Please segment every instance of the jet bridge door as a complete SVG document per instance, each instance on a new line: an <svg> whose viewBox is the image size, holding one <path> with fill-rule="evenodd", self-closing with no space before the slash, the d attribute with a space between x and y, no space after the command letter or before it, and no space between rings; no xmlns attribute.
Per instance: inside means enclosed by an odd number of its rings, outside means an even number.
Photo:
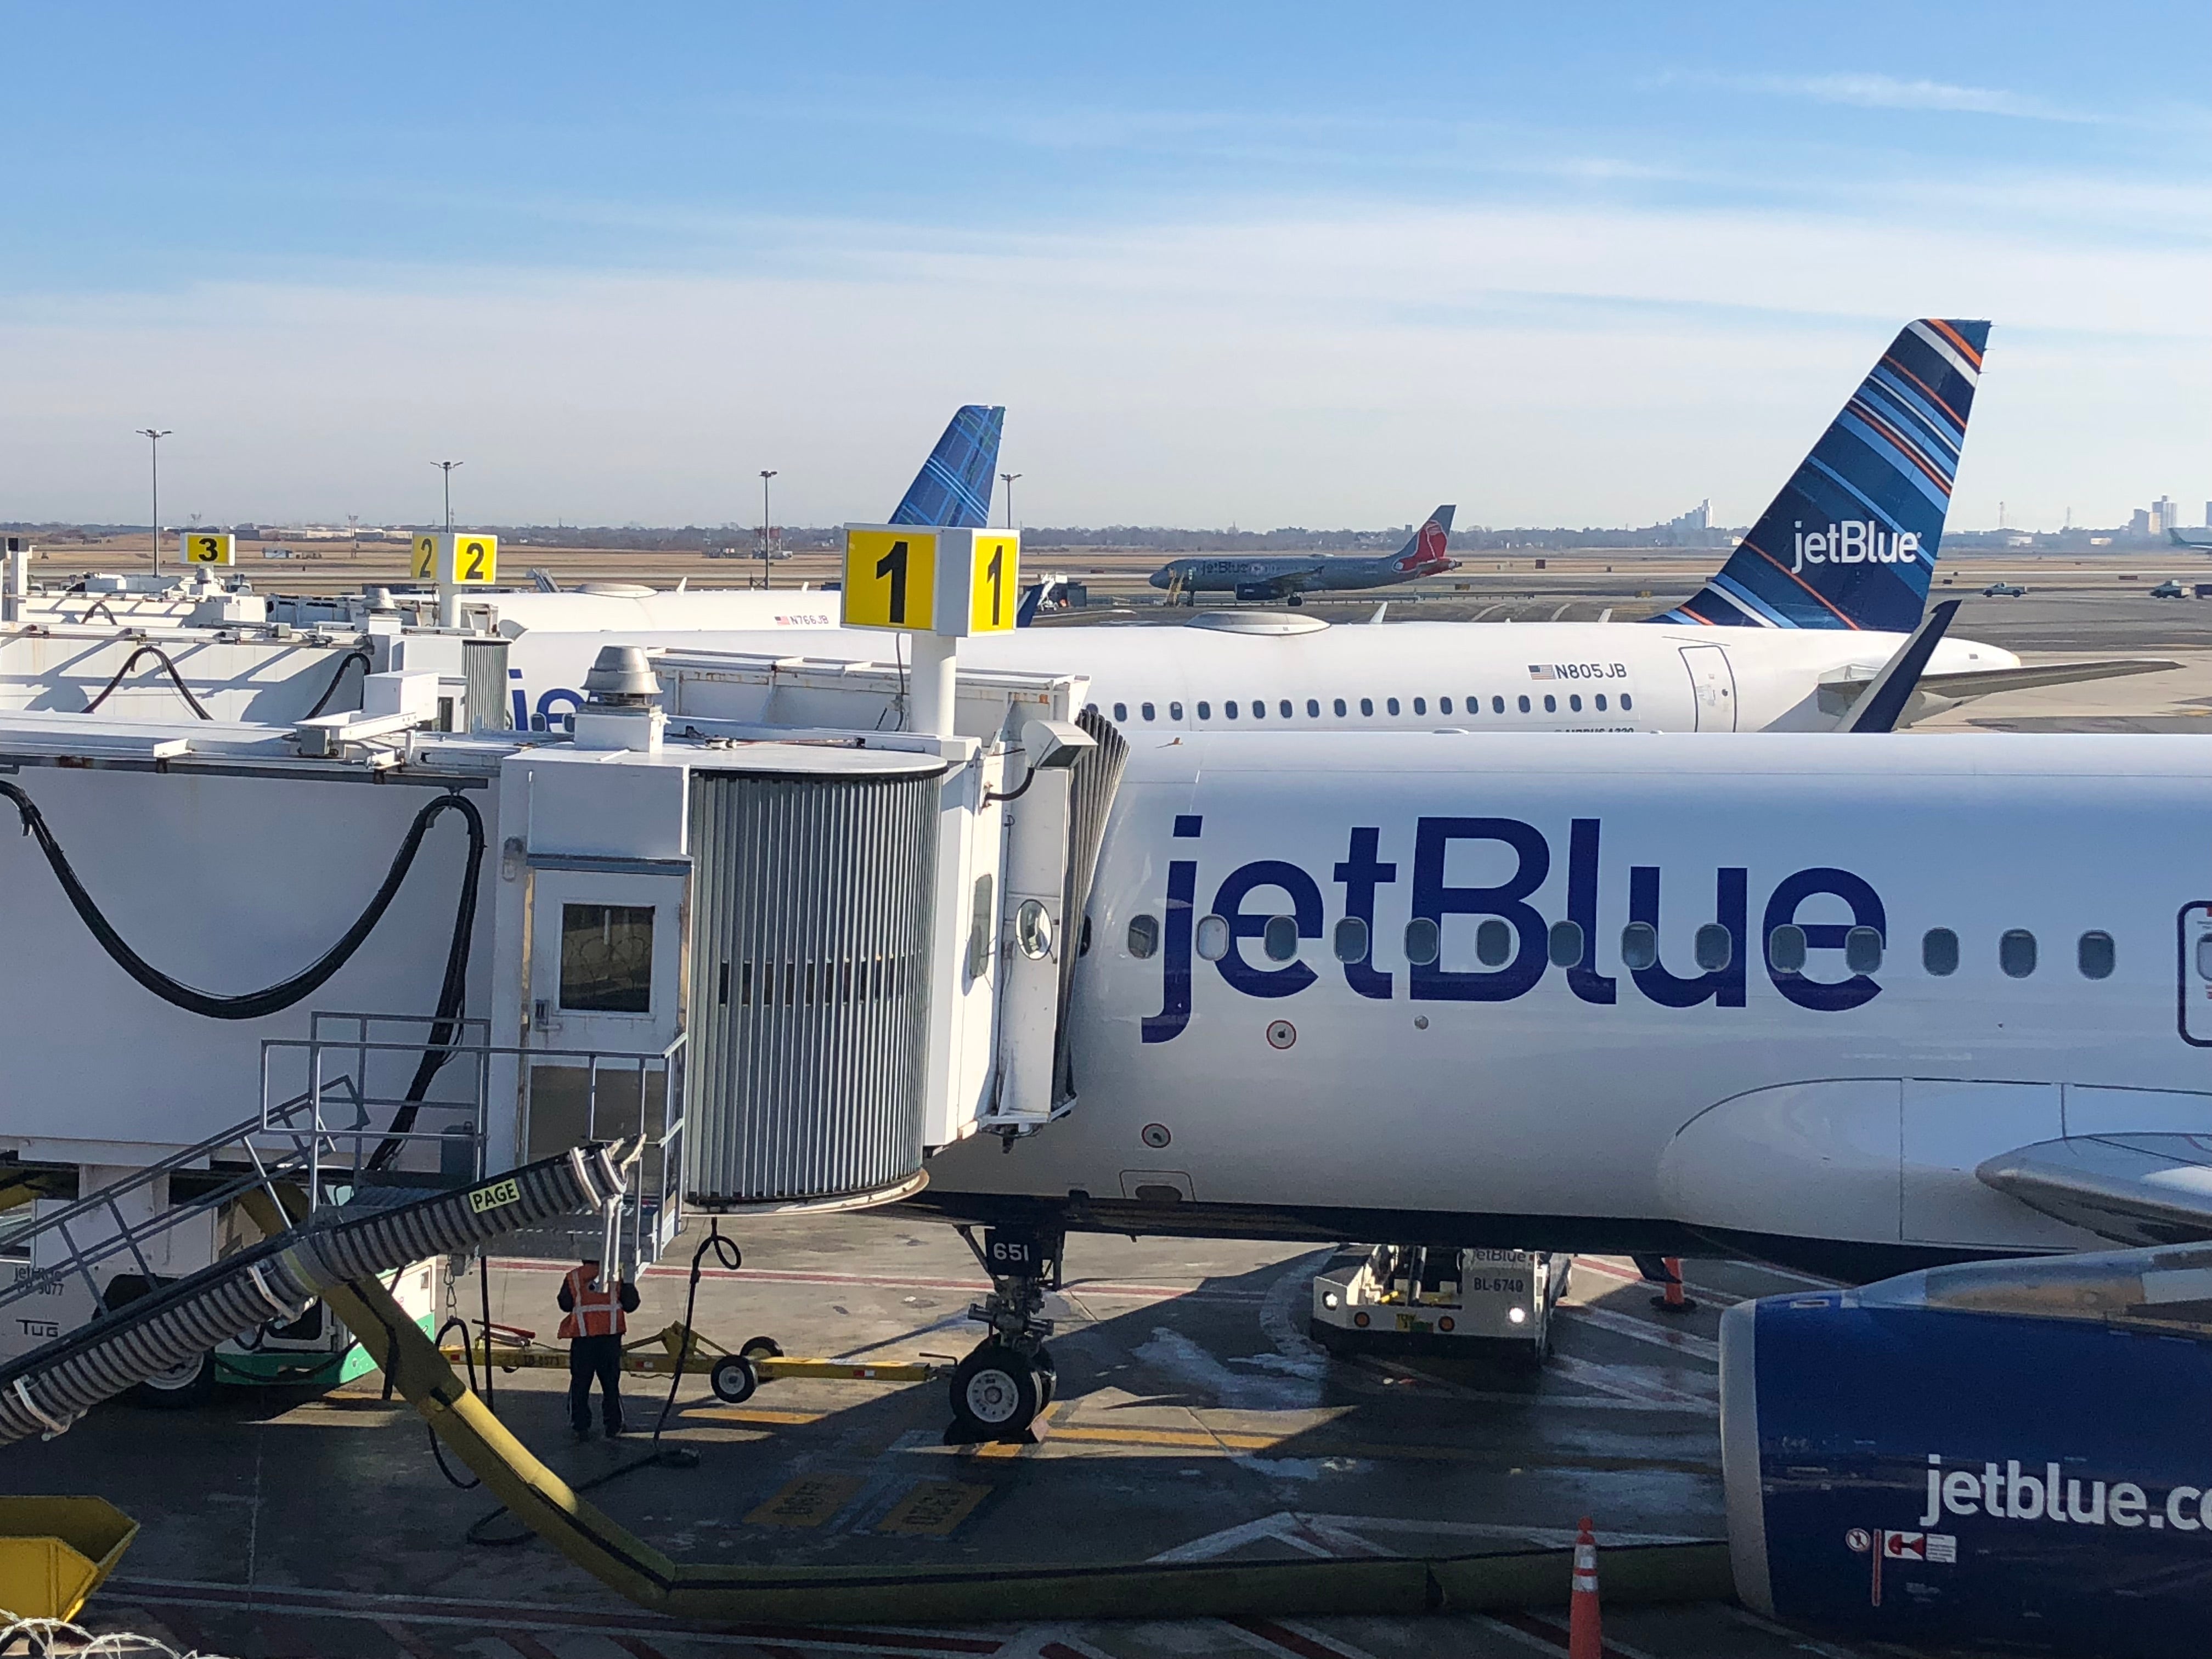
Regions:
<svg viewBox="0 0 2212 1659"><path fill-rule="evenodd" d="M1736 702L1734 676L1724 648L1716 646L1690 646L1680 647L1680 653L1690 678L1694 703L1694 730L1730 732L1736 730Z"/></svg>
<svg viewBox="0 0 2212 1659"><path fill-rule="evenodd" d="M552 1156L586 1139L608 1140L644 1133L650 1146L667 1133L670 1073L681 1067L665 1055L683 1028L685 946L690 867L689 860L535 855L530 860L528 970L523 984L526 1158Z"/></svg>

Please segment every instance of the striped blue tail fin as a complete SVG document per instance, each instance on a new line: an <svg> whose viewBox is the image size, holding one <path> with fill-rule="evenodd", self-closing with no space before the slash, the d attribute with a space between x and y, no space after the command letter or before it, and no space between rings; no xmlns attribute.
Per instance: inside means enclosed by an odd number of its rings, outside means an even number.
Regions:
<svg viewBox="0 0 2212 1659"><path fill-rule="evenodd" d="M957 412L888 522L891 524L957 527L983 527L988 522L1005 410L1002 406L965 405Z"/></svg>
<svg viewBox="0 0 2212 1659"><path fill-rule="evenodd" d="M1922 617L1990 325L1985 321L1924 319L1906 325L1721 570L1686 603L1650 620L1712 625L1912 631Z"/></svg>

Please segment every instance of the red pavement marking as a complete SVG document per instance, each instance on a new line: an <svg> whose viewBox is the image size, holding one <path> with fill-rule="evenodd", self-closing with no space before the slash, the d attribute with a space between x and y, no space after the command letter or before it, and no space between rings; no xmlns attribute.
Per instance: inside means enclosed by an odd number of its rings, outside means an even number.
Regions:
<svg viewBox="0 0 2212 1659"><path fill-rule="evenodd" d="M657 1649L640 1638L633 1637L615 1636L609 1638L636 1659L665 1659L665 1656Z"/></svg>
<svg viewBox="0 0 2212 1659"><path fill-rule="evenodd" d="M1039 1650L1040 1659L1086 1659L1086 1656L1063 1644L1054 1642L1042 1644Z"/></svg>
<svg viewBox="0 0 2212 1659"><path fill-rule="evenodd" d="M384 1617L374 1620L375 1626L415 1659L447 1659L439 1650L398 1621Z"/></svg>
<svg viewBox="0 0 2212 1659"><path fill-rule="evenodd" d="M1224 1621L1302 1659L1348 1659L1341 1650L1264 1619L1241 1618Z"/></svg>
<svg viewBox="0 0 2212 1659"><path fill-rule="evenodd" d="M553 1650L526 1632L506 1632L499 1633L498 1638L514 1649L525 1659L559 1659Z"/></svg>

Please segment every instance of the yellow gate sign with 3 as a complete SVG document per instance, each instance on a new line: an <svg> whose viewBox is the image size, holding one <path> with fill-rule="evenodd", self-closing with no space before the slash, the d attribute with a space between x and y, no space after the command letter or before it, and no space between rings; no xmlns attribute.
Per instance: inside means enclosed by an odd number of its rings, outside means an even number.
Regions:
<svg viewBox="0 0 2212 1659"><path fill-rule="evenodd" d="M885 528L848 528L843 578L843 619L847 626L926 632L934 631L939 531L925 527L895 526Z"/></svg>
<svg viewBox="0 0 2212 1659"><path fill-rule="evenodd" d="M185 562L192 564L230 566L235 564L235 536L227 533L203 532L194 531L186 533L184 539Z"/></svg>

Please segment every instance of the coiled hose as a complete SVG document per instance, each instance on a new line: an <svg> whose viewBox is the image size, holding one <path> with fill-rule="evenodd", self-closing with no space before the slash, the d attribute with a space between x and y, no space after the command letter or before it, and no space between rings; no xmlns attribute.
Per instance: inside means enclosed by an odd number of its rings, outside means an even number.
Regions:
<svg viewBox="0 0 2212 1659"><path fill-rule="evenodd" d="M428 803L415 817L378 890L343 937L302 972L259 991L225 996L190 987L150 965L125 941L86 890L34 802L20 787L0 779L0 796L15 804L25 832L35 839L78 916L112 960L144 988L174 1006L211 1018L238 1020L259 1018L290 1007L313 993L344 966L380 922L405 879L428 829L445 811L459 811L465 823L470 843L435 1019L441 1023L432 1038L434 1047L452 1042L449 1027L460 1013L486 835L481 814L471 800L453 792ZM427 1075L418 1071L417 1085L424 1090L447 1056L426 1054ZM421 1094L410 1090L410 1101L419 1101Z"/></svg>
<svg viewBox="0 0 2212 1659"><path fill-rule="evenodd" d="M173 1369L275 1317L296 1318L316 1297L351 1280L375 1278L428 1257L472 1251L507 1233L620 1201L635 1145L596 1145L526 1166L498 1179L349 1216L352 1205L319 1211L305 1223L125 1304L69 1335L0 1367L0 1443L64 1431L90 1407L147 1379Z"/></svg>
<svg viewBox="0 0 2212 1659"><path fill-rule="evenodd" d="M131 655L100 693L90 700L83 712L89 714L97 710L107 699L143 659L150 655L159 662L179 695L195 714L203 720L212 720L213 717L197 698L185 684L172 659L160 647L149 642L140 645Z"/></svg>
<svg viewBox="0 0 2212 1659"><path fill-rule="evenodd" d="M366 648L355 647L341 656L330 682L321 696L302 719L312 720L322 714L337 693L349 664L357 661L362 665L365 675L373 666L374 659Z"/></svg>

